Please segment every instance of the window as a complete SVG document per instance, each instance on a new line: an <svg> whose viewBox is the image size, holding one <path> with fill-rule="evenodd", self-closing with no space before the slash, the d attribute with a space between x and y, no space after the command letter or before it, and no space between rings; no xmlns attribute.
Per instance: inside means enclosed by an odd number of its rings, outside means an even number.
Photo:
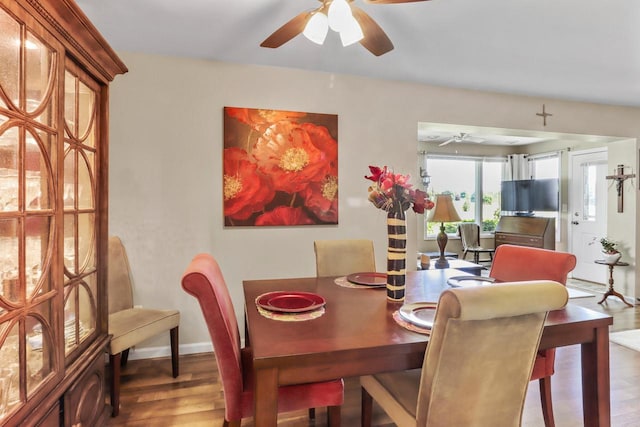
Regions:
<svg viewBox="0 0 640 427"><path fill-rule="evenodd" d="M493 232L500 215L501 195L500 191L501 185L502 170L505 160L500 158L463 157L431 155L427 157L427 171L431 177L431 181L428 191L431 200L435 199L435 194L451 194L456 209L461 219L465 222L475 222L481 225L482 232ZM439 232L439 224L426 222L425 215L425 236L433 236ZM446 233L453 234L457 231L457 223L444 224Z"/></svg>

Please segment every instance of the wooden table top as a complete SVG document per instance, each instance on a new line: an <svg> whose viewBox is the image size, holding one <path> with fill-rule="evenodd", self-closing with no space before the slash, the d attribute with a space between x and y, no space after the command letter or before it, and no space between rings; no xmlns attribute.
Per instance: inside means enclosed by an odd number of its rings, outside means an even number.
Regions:
<svg viewBox="0 0 640 427"><path fill-rule="evenodd" d="M256 365L277 359L279 364L288 357L298 357L302 355L316 355L367 349L397 351L396 345L403 344L410 351L426 347L428 336L407 330L397 324L391 315L402 305L387 302L385 288L359 289L342 287L335 284L334 278L312 278L257 280L244 281L245 313ZM325 314L313 320L293 322L268 319L259 314L254 301L260 294L275 291L301 291L317 293L326 300ZM592 327L594 321L610 325L613 319L608 315L569 304L566 308L549 314L540 347L547 348L584 342L584 336L573 339L565 335L569 329L575 329L582 322L590 322ZM422 302L437 302L441 292L449 287L447 279L454 276L463 276L469 274L453 269L408 272L406 298L405 303Z"/></svg>

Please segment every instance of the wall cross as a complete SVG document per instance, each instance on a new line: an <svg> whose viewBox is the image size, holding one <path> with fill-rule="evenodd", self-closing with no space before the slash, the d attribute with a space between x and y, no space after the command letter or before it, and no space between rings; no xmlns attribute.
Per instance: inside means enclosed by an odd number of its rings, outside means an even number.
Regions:
<svg viewBox="0 0 640 427"><path fill-rule="evenodd" d="M617 167L617 171L615 175L610 175L606 176L606 179L611 179L616 181L617 196L618 196L617 212L623 212L623 183L626 179L633 178L637 175L633 174L624 174L624 165L620 164Z"/></svg>
<svg viewBox="0 0 640 427"><path fill-rule="evenodd" d="M553 116L553 114L547 113L545 110L545 104L543 104L542 111L542 113L536 113L537 116L543 117L543 126L546 126L546 121L547 117L552 116Z"/></svg>

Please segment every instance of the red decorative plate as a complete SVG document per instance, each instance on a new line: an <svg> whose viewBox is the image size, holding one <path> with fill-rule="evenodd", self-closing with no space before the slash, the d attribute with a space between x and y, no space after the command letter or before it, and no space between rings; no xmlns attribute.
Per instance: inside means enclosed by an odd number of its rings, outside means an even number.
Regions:
<svg viewBox="0 0 640 427"><path fill-rule="evenodd" d="M296 292L276 291L260 295L256 300L257 305L267 310L278 312L293 313L310 311L324 306L326 302L322 296L313 293L305 292Z"/></svg>
<svg viewBox="0 0 640 427"><path fill-rule="evenodd" d="M406 304L401 307L399 311L400 317L404 320L419 327L427 329L432 329L437 303L431 302L417 302L419 303Z"/></svg>
<svg viewBox="0 0 640 427"><path fill-rule="evenodd" d="M387 273L365 272L360 273L349 274L346 278L349 282L356 284L370 286L386 286L387 277Z"/></svg>

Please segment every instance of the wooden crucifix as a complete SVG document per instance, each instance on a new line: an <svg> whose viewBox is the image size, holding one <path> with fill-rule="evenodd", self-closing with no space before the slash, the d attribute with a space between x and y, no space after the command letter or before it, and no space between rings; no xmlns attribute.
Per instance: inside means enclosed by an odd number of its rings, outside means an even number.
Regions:
<svg viewBox="0 0 640 427"><path fill-rule="evenodd" d="M543 104L542 109L542 113L536 113L536 115L542 117L543 119L543 126L546 126L546 123L547 117L553 116L553 114L547 113L545 110L545 104Z"/></svg>
<svg viewBox="0 0 640 427"><path fill-rule="evenodd" d="M623 183L626 179L633 178L637 175L633 174L624 174L624 165L620 164L617 167L617 173L614 175L610 175L606 176L606 179L611 179L616 181L616 186L618 198L617 212L623 212Z"/></svg>

